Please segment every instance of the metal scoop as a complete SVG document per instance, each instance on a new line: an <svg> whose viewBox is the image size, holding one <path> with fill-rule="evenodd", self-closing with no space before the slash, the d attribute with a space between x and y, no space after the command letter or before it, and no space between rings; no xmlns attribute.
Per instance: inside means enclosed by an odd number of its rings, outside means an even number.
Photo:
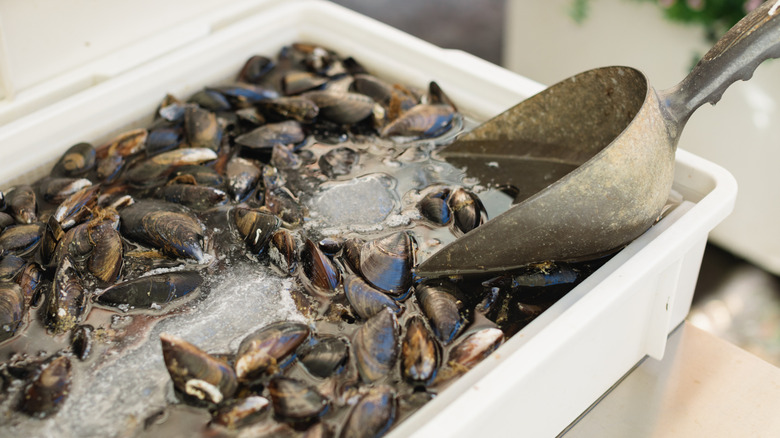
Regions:
<svg viewBox="0 0 780 438"><path fill-rule="evenodd" d="M705 102L716 103L726 88L739 79L748 80L762 60L780 57L780 0L771 0L756 9L734 26L703 58L683 81L670 89L657 92L640 71L627 67L608 67L588 71L564 80L489 120L440 151L440 155L453 164L468 167L469 174L476 171L484 183L505 182L522 189L511 208L441 249L418 266L417 275L426 277L503 271L545 261L578 261L596 258L617 251L647 230L656 220L666 203L672 185L676 146L682 129L693 112Z"/></svg>

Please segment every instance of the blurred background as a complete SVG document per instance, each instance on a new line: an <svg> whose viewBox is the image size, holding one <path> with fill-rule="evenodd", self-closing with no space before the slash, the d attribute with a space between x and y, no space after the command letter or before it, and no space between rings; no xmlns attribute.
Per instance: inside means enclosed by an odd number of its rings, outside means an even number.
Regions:
<svg viewBox="0 0 780 438"><path fill-rule="evenodd" d="M542 2L525 0L333 0L337 3L395 27L441 47L462 50L548 85L585 70L610 65L628 65L642 70L656 89L671 87L682 79L721 34L761 0L723 0L546 0ZM780 160L780 61L766 61L750 81L734 84L716 106L706 105L695 112L680 139L680 147L727 168L737 179L739 192L734 213L712 232L705 252L690 314L687 319L693 324L780 367L780 235L775 228L780 219L780 204L777 200L780 175L775 169Z"/></svg>

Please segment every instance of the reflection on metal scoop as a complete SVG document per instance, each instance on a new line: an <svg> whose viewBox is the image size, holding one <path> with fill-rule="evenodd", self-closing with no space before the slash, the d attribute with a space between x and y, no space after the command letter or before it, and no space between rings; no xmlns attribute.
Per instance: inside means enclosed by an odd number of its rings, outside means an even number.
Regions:
<svg viewBox="0 0 780 438"><path fill-rule="evenodd" d="M766 2L734 26L703 58L683 81L670 89L657 92L641 72L629 67L607 67L588 71L562 81L484 123L438 153L456 166L467 166L470 175L480 177L483 183L510 184L523 190L510 209L441 249L418 266L417 276L429 277L502 271L549 260L564 261L587 260L617 251L648 229L662 211L672 186L676 147L682 130L690 115L705 102L716 103L729 85L738 80L747 80L762 60L780 57L780 0Z"/></svg>

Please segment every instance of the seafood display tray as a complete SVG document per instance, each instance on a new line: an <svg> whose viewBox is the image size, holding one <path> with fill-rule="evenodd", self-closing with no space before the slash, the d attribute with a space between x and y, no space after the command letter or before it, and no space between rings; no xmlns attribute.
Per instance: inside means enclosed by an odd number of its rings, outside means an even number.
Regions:
<svg viewBox="0 0 780 438"><path fill-rule="evenodd" d="M7 81L0 116L10 120L0 128L0 189L41 177L70 145L83 141L98 143L119 132L146 124L165 93L186 97L205 85L229 80L251 54L274 54L284 45L297 41L317 42L343 54L353 56L374 73L399 82L425 87L430 80L438 81L465 115L482 121L543 89L541 85L465 53L438 48L376 21L322 0L304 0L291 2L261 1L232 2L219 13L207 8L198 16L174 22L159 33L68 70L25 90L9 90ZM391 436L449 436L502 435L553 436L564 429L645 356L661 359L668 335L688 314L708 233L732 211L737 184L727 171L682 149L677 151L674 188L686 200L486 359L392 431ZM131 16L114 17L132 23ZM144 61L131 62L135 55Z"/></svg>

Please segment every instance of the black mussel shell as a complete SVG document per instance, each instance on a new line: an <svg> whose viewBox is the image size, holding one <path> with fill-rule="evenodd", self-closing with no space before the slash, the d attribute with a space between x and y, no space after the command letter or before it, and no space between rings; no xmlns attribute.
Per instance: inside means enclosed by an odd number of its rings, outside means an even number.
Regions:
<svg viewBox="0 0 780 438"><path fill-rule="evenodd" d="M355 124L367 118L372 115L376 103L370 97L360 93L329 91L330 90L307 91L303 96L312 101L319 107L319 116L336 123L343 124Z"/></svg>
<svg viewBox="0 0 780 438"><path fill-rule="evenodd" d="M4 282L13 281L23 270L27 263L24 259L11 253L3 255L0 259L0 282Z"/></svg>
<svg viewBox="0 0 780 438"><path fill-rule="evenodd" d="M301 257L301 261L303 269L303 273L308 281L316 290L327 293L333 293L341 282L341 276L340 272L333 263L319 248L315 243L307 238Z"/></svg>
<svg viewBox="0 0 780 438"><path fill-rule="evenodd" d="M387 308L395 313L399 313L401 309L400 305L393 299L364 281L363 279L357 276L348 276L344 283L344 288L345 294L350 304L357 314L364 320L368 319L383 309Z"/></svg>
<svg viewBox="0 0 780 438"><path fill-rule="evenodd" d="M162 126L150 130L147 139L145 146L146 156L152 156L178 148L184 140L184 135L180 126Z"/></svg>
<svg viewBox="0 0 780 438"><path fill-rule="evenodd" d="M372 285L394 297L401 298L405 297L412 285L413 276L412 269L415 264L415 247L414 242L410 234L404 231L400 231L372 241L365 244L360 253L360 271L365 279Z"/></svg>
<svg viewBox="0 0 780 438"><path fill-rule="evenodd" d="M15 281L21 287L24 298L27 305L37 305L38 298L40 297L38 293L40 284L43 280L43 271L37 263L32 262L25 265L21 272L17 277Z"/></svg>
<svg viewBox="0 0 780 438"><path fill-rule="evenodd" d="M15 224L15 221L13 217L7 213L3 212L0 212L0 232L9 226Z"/></svg>
<svg viewBox="0 0 780 438"><path fill-rule="evenodd" d="M310 72L300 71L291 71L283 75L281 82L282 91L286 95L292 95L315 89L320 87L328 82L328 78Z"/></svg>
<svg viewBox="0 0 780 438"><path fill-rule="evenodd" d="M51 172L52 176L57 176L72 177L82 175L88 172L94 168L96 161L96 152L94 147L88 143L79 143L72 146L61 156L60 160L56 163Z"/></svg>
<svg viewBox="0 0 780 438"><path fill-rule="evenodd" d="M433 335L428 328L422 318L415 316L407 320L405 333L402 340L401 353L401 372L403 377L408 381L415 384L425 384L435 378L440 362L440 355L439 348Z"/></svg>
<svg viewBox="0 0 780 438"><path fill-rule="evenodd" d="M406 137L419 137L428 138L438 136L450 129L455 112L451 106L442 104L418 104L404 113L396 119L384 127L381 133L383 137L399 136Z"/></svg>
<svg viewBox="0 0 780 438"><path fill-rule="evenodd" d="M268 255L272 263L284 273L291 274L297 269L297 244L292 234L287 230L282 228L274 232L269 243Z"/></svg>
<svg viewBox="0 0 780 438"><path fill-rule="evenodd" d="M176 271L146 276L119 283L105 290L96 296L96 302L104 305L115 306L129 306L139 308L147 308L167 304L196 292L203 282L201 274L197 271Z"/></svg>
<svg viewBox="0 0 780 438"><path fill-rule="evenodd" d="M341 250L344 244L344 239L336 237L325 237L318 242L318 246L326 255L333 256L337 255Z"/></svg>
<svg viewBox="0 0 780 438"><path fill-rule="evenodd" d="M0 342L4 341L14 336L24 317L26 308L24 296L22 290L17 284L9 282L0 282Z"/></svg>
<svg viewBox="0 0 780 438"><path fill-rule="evenodd" d="M454 223L455 227L461 232L466 233L472 230L486 221L486 211L480 199L473 193L462 188L453 191L448 202L453 215Z"/></svg>
<svg viewBox="0 0 780 438"><path fill-rule="evenodd" d="M216 411L213 416L212 423L221 425L230 429L234 429L242 427L257 421L268 408L269 404L269 400L264 397L252 395L244 398L232 400Z"/></svg>
<svg viewBox="0 0 780 438"><path fill-rule="evenodd" d="M18 224L29 224L37 221L37 198L34 189L29 185L20 185L8 191L5 195L8 211L14 218Z"/></svg>
<svg viewBox="0 0 780 438"><path fill-rule="evenodd" d="M315 103L309 99L299 96L288 96L271 99L261 102L259 105L269 117L269 119L278 120L292 119L302 123L313 123L319 114L319 109Z"/></svg>
<svg viewBox="0 0 780 438"><path fill-rule="evenodd" d="M84 287L82 277L70 256L65 256L54 274L53 286L46 309L46 321L50 328L58 333L69 331L79 323L87 308L87 292Z"/></svg>
<svg viewBox="0 0 780 438"><path fill-rule="evenodd" d="M265 195L265 207L273 213L281 217L284 222L291 225L298 225L303 223L305 211L298 201L286 186L276 188L267 188Z"/></svg>
<svg viewBox="0 0 780 438"><path fill-rule="evenodd" d="M194 210L204 210L219 205L225 204L229 198L224 191L212 187L186 184L168 184L157 189L155 193L157 197L166 201L183 205Z"/></svg>
<svg viewBox="0 0 780 438"><path fill-rule="evenodd" d="M354 352L358 370L364 382L374 382L387 376L394 367L398 356L399 324L395 314L389 308L381 311L366 321L355 334L353 342Z"/></svg>
<svg viewBox="0 0 780 438"><path fill-rule="evenodd" d="M195 104L200 107L212 112L218 112L229 111L233 108L227 98L222 94L214 90L204 89L193 94L187 101L188 103Z"/></svg>
<svg viewBox="0 0 780 438"><path fill-rule="evenodd" d="M330 178L346 175L350 173L353 167L357 164L359 156L355 150L347 147L338 147L330 150L321 156L318 161L319 166L321 171Z"/></svg>
<svg viewBox="0 0 780 438"><path fill-rule="evenodd" d="M197 164L188 164L176 168L171 174L171 180L184 181L197 185L211 187L220 189L224 188L225 180L216 170L211 167Z"/></svg>
<svg viewBox="0 0 780 438"><path fill-rule="evenodd" d="M226 172L226 176L228 181L229 191L233 200L240 202L246 200L257 185L261 175L261 168L251 160L239 157L235 157L227 163Z"/></svg>
<svg viewBox="0 0 780 438"><path fill-rule="evenodd" d="M36 250L40 243L43 235L44 225L41 223L32 223L30 224L16 225L7 227L0 235L0 253L11 253L23 258L30 255Z"/></svg>
<svg viewBox="0 0 780 438"><path fill-rule="evenodd" d="M448 345L463 329L467 321L463 316L464 306L462 299L462 293L454 284L447 282L426 282L415 287L417 300L425 315L431 323L435 335L444 345Z"/></svg>
<svg viewBox="0 0 780 438"><path fill-rule="evenodd" d="M328 399L313 387L301 381L285 377L273 377L268 384L268 388L274 413L281 420L293 423L308 423L314 421L328 410L329 404Z"/></svg>
<svg viewBox="0 0 780 438"><path fill-rule="evenodd" d="M355 273L361 273L360 258L360 254L365 243L365 242L357 238L349 238L344 241L342 257L352 269Z"/></svg>
<svg viewBox="0 0 780 438"><path fill-rule="evenodd" d="M64 177L46 177L38 183L38 189L44 200L49 203L57 205L71 195L86 187L92 186L92 182L86 178Z"/></svg>
<svg viewBox="0 0 780 438"><path fill-rule="evenodd" d="M396 418L397 405L395 392L391 387L384 385L370 387L367 392L355 405L348 415L340 435L341 438L355 438L378 437L383 436L393 424Z"/></svg>
<svg viewBox="0 0 780 438"><path fill-rule="evenodd" d="M47 364L40 373L29 385L25 390L19 404L19 410L29 415L40 418L44 418L57 412L69 394L71 385L71 362L67 356L59 356Z"/></svg>
<svg viewBox="0 0 780 438"><path fill-rule="evenodd" d="M305 137L302 127L298 121L285 121L284 122L272 123L267 124L253 130L236 138L235 141L239 145L255 149L272 149L274 145L279 144L284 145L297 144L303 141Z"/></svg>
<svg viewBox="0 0 780 438"><path fill-rule="evenodd" d="M236 84L211 87L207 89L218 92L225 96L234 108L246 108L251 107L263 101L280 97L278 92L250 83L234 83Z"/></svg>
<svg viewBox="0 0 780 438"><path fill-rule="evenodd" d="M92 350L93 344L93 339L94 327L90 325L86 324L84 325L80 325L73 330L71 336L71 349L74 355L82 361L86 360L89 356Z"/></svg>
<svg viewBox="0 0 780 438"><path fill-rule="evenodd" d="M235 369L239 379L246 380L257 376L265 372L275 373L283 364L284 360L294 352L297 348L310 334L309 327L303 323L288 321L278 321L262 328L245 337L240 344L236 354Z"/></svg>
<svg viewBox="0 0 780 438"><path fill-rule="evenodd" d="M232 397L238 388L238 384L235 373L228 363L206 353L195 346L178 337L163 332L160 336L164 361L175 387L183 393L217 404Z"/></svg>
<svg viewBox="0 0 780 438"><path fill-rule="evenodd" d="M169 255L176 257L192 258L199 261L203 261L204 257L201 240L202 240L203 228L200 222L183 207L175 204L159 201L141 201L123 209L120 213L121 219L121 231L123 236L158 249Z"/></svg>
<svg viewBox="0 0 780 438"><path fill-rule="evenodd" d="M237 79L239 82L243 82L257 84L261 83L264 78L276 65L274 61L267 57L259 55L254 55L247 60L238 75Z"/></svg>
<svg viewBox="0 0 780 438"><path fill-rule="evenodd" d="M184 134L191 148L207 148L215 151L219 149L222 139L223 132L215 114L208 110L194 106L188 106L185 111L184 122Z"/></svg>
<svg viewBox="0 0 780 438"><path fill-rule="evenodd" d="M448 203L449 193L449 189L445 189L433 192L426 195L419 201L417 206L421 214L427 219L437 225L446 225L451 221L452 215Z"/></svg>
<svg viewBox="0 0 780 438"><path fill-rule="evenodd" d="M62 201L53 214L53 218L61 225L63 229L67 229L91 216L91 212L97 204L100 188L96 185L94 186L88 186L72 194Z"/></svg>
<svg viewBox="0 0 780 438"><path fill-rule="evenodd" d="M242 207L234 207L231 212L234 224L239 233L251 252L254 254L261 254L276 230L281 226L281 220L275 215L254 209Z"/></svg>
<svg viewBox="0 0 780 438"><path fill-rule="evenodd" d="M480 362L502 344L504 340L504 334L501 329L494 327L487 327L471 333L464 338L450 350L447 363L450 365L456 364L467 369L471 368Z"/></svg>
<svg viewBox="0 0 780 438"><path fill-rule="evenodd" d="M349 348L347 342L339 338L333 337L328 337L319 340L316 344L310 346L300 353L299 360L312 375L322 378L327 378L339 372L346 363L349 355Z"/></svg>
<svg viewBox="0 0 780 438"><path fill-rule="evenodd" d="M94 276L101 287L105 287L115 282L119 277L123 262L123 242L120 234L109 221L104 221L92 226L89 230L89 238L92 248L88 263L88 270Z"/></svg>

